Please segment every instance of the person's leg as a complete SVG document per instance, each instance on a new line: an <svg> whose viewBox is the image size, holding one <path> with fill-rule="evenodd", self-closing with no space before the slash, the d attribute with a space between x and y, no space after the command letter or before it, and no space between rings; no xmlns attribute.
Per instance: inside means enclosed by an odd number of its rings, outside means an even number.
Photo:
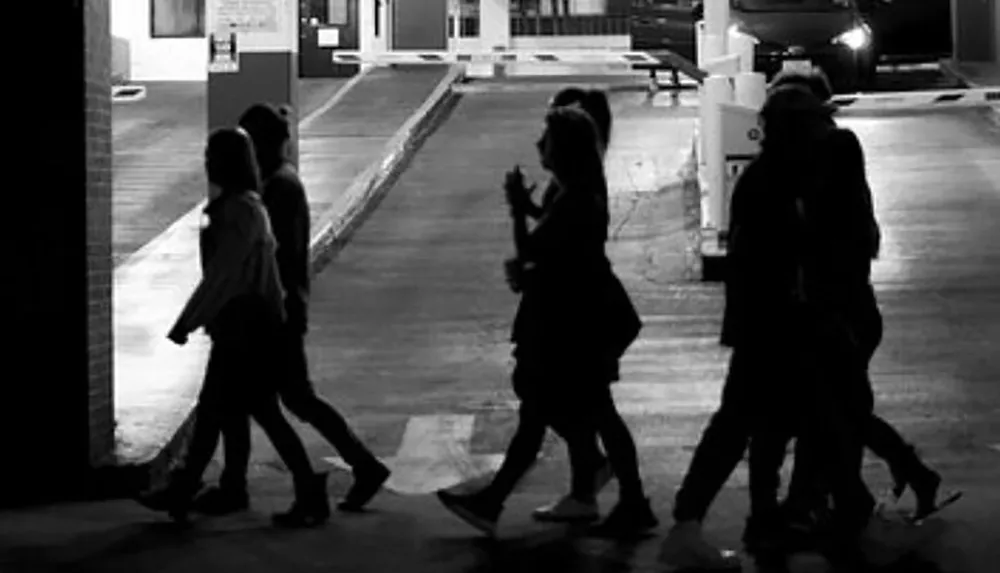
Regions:
<svg viewBox="0 0 1000 573"><path fill-rule="evenodd" d="M592 421L581 416L560 414L559 410L572 408L565 405L562 409L550 404L546 410L552 413L547 418L552 428L566 443L568 451L571 471L571 489L569 495L564 496L555 502L536 509L532 514L534 518L541 521L562 522L576 522L597 520L600 516L596 495L605 483L597 483L609 479L611 473L607 460L598 445L598 436Z"/></svg>
<svg viewBox="0 0 1000 573"><path fill-rule="evenodd" d="M579 392L581 401L579 411L582 419L592 419L604 447L613 472L619 483L619 501L595 532L611 536L626 536L641 533L657 526L659 522L653 513L645 493L639 466L637 449L629 428L617 409L609 384L602 380L594 380Z"/></svg>
<svg viewBox="0 0 1000 573"><path fill-rule="evenodd" d="M673 517L676 522L702 521L715 497L743 458L748 446L750 429L750 414L747 410L751 399L746 378L752 376L749 349L735 349L732 354L718 410L713 414L697 445L693 457L675 498Z"/></svg>
<svg viewBox="0 0 1000 573"><path fill-rule="evenodd" d="M291 508L286 512L276 514L272 517L277 525L293 527L306 526L313 526L328 520L330 513L329 503L326 488L326 474L316 474L310 462L303 443L281 411L277 395L263 393L252 400L251 413L275 447L282 460L292 474L295 491L295 500Z"/></svg>
<svg viewBox="0 0 1000 573"><path fill-rule="evenodd" d="M940 475L923 463L913 446L907 443L899 433L886 420L874 414L870 418L867 429L866 444L869 449L888 464L894 483L893 493L897 498L901 497L907 486L911 487L918 502L918 514L926 514L933 511L941 481Z"/></svg>
<svg viewBox="0 0 1000 573"><path fill-rule="evenodd" d="M543 443L547 426L542 409L530 399L521 403L517 428L507 450L500 468L488 485L480 491L468 494L458 494L440 490L437 495L444 506L469 524L489 535L494 535L505 502L520 481L536 462Z"/></svg>
<svg viewBox="0 0 1000 573"><path fill-rule="evenodd" d="M192 432L183 460L178 468L170 473L166 487L139 497L138 501L145 506L157 511L168 511L175 519L184 519L191 508L191 503L201 487L203 475L213 456L218 445L226 403L226 378L236 355L221 343L213 342L210 352L203 385L195 408Z"/></svg>
<svg viewBox="0 0 1000 573"><path fill-rule="evenodd" d="M389 476L389 470L364 445L352 430L342 415L330 404L318 396L310 380L303 336L295 333L287 333L282 336L282 343L285 354L285 367L277 382L282 403L295 416L313 426L338 452L343 460L352 467L355 478L354 484L339 505L341 509L352 511L361 510L379 490Z"/></svg>
<svg viewBox="0 0 1000 573"><path fill-rule="evenodd" d="M222 515L245 510L249 507L249 495L247 485L247 477L251 452L250 416L244 404L233 404L228 404L222 417L221 431L224 453L224 467L217 487L208 488L194 500L193 510L210 515Z"/></svg>
<svg viewBox="0 0 1000 573"><path fill-rule="evenodd" d="M735 553L718 550L703 539L701 525L713 500L743 458L749 441L750 425L748 377L754 375L754 350L746 348L737 348L732 353L719 408L713 415L702 435L675 499L673 511L674 524L661 546L660 562L681 568L700 568L704 570L738 570L740 562Z"/></svg>

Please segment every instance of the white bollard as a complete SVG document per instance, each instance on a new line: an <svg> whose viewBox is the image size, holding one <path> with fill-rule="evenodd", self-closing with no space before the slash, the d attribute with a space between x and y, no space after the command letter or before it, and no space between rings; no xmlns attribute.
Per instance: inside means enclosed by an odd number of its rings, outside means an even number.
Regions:
<svg viewBox="0 0 1000 573"><path fill-rule="evenodd" d="M730 25L730 11L729 0L704 0L704 19L706 23L705 33L711 35L725 35Z"/></svg>
<svg viewBox="0 0 1000 573"><path fill-rule="evenodd" d="M700 134L703 147L702 154L706 176L707 192L707 206L703 226L718 229L724 217L725 169L722 116L719 104L733 102L733 87L730 79L724 76L714 75L705 79L701 96L700 119Z"/></svg>
<svg viewBox="0 0 1000 573"><path fill-rule="evenodd" d="M725 34L712 34L706 33L702 39L703 52L699 57L699 66L703 69L707 63L727 56L727 43Z"/></svg>
<svg viewBox="0 0 1000 573"><path fill-rule="evenodd" d="M739 56L739 72L753 72L754 68L755 50L756 42L754 38L750 36L734 30L730 30L728 36L728 50L730 54L735 54Z"/></svg>
<svg viewBox="0 0 1000 573"><path fill-rule="evenodd" d="M758 110L762 107L766 98L766 94L767 84L765 75L761 73L749 72L741 72L735 76L735 103Z"/></svg>

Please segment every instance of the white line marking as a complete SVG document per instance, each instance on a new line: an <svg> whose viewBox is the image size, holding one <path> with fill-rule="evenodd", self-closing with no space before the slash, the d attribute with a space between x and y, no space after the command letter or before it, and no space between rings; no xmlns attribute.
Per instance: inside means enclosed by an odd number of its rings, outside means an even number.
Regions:
<svg viewBox="0 0 1000 573"><path fill-rule="evenodd" d="M992 444L988 446L998 452L1000 452L1000 443L996 444Z"/></svg>
<svg viewBox="0 0 1000 573"><path fill-rule="evenodd" d="M471 415L449 415L416 416L409 419L399 450L395 456L384 461L392 473L385 488L402 494L417 495L426 494L452 487L498 469L503 460L503 455L471 455L469 449L473 433L475 416ZM324 459L340 469L351 469L340 457L328 457Z"/></svg>

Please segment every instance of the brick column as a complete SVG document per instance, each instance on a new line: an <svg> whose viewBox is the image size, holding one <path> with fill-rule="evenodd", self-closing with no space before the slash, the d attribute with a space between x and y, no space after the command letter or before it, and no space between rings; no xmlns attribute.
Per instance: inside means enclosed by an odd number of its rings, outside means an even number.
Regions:
<svg viewBox="0 0 1000 573"><path fill-rule="evenodd" d="M29 2L19 6L19 21L45 22L46 37L31 53L12 58L8 74L24 89L16 106L6 109L7 177L4 225L6 261L4 275L6 312L3 352L0 404L0 447L4 460L0 481L0 507L78 497L84 493L92 468L110 461L113 450L111 201L112 171L110 78L111 48L109 0L74 0L54 3Z"/></svg>

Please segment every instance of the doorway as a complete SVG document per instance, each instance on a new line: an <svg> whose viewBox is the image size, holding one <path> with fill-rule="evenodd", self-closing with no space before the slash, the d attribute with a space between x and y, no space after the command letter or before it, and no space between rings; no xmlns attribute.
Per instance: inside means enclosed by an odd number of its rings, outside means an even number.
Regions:
<svg viewBox="0 0 1000 573"><path fill-rule="evenodd" d="M391 16L392 25L388 37L391 43L388 47L393 50L448 50L448 0L391 0Z"/></svg>
<svg viewBox="0 0 1000 573"><path fill-rule="evenodd" d="M359 71L359 65L334 63L332 59L333 50L357 50L359 46L359 27L358 0L300 0L299 52L299 77L351 77Z"/></svg>

